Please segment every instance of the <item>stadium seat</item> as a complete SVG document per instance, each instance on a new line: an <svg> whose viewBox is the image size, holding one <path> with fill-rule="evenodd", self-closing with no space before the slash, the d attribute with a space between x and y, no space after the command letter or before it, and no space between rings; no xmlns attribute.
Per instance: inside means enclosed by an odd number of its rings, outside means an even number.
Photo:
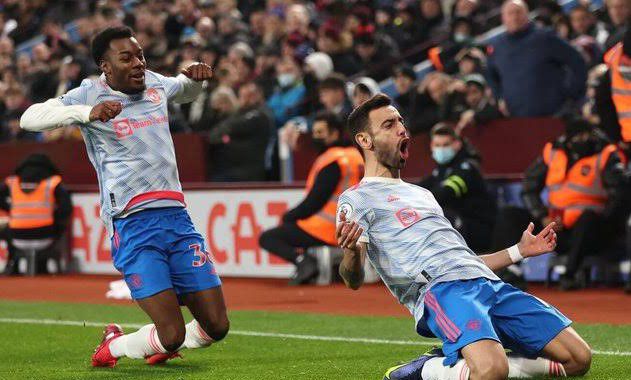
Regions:
<svg viewBox="0 0 631 380"><path fill-rule="evenodd" d="M15 260L18 272L23 273L29 276L35 276L38 272L38 263L45 259L46 272L59 273L61 270L61 262L58 244L52 239L43 239L31 240L13 239L12 244L15 248ZM55 269L52 271L47 268L50 260L54 261ZM25 265L20 264L25 262Z"/></svg>

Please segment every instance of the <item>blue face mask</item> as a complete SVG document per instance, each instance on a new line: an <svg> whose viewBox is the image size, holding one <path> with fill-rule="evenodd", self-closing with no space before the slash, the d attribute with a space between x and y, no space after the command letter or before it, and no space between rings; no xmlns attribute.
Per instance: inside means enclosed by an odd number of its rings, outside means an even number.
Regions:
<svg viewBox="0 0 631 380"><path fill-rule="evenodd" d="M295 79L296 79L294 74L288 73L282 73L284 74L279 74L277 78L278 80L279 85L284 88L289 86L294 83Z"/></svg>
<svg viewBox="0 0 631 380"><path fill-rule="evenodd" d="M456 151L450 146L445 147L437 147L432 149L432 156L435 161L439 164L445 164L451 161L455 157Z"/></svg>

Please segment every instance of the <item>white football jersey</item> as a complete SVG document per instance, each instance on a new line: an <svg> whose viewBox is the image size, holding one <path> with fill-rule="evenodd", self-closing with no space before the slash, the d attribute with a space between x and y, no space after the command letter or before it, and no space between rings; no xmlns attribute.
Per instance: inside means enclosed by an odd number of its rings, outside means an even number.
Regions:
<svg viewBox="0 0 631 380"><path fill-rule="evenodd" d="M423 300L425 292L434 284L441 282L479 278L500 280L468 246L462 236L454 229L430 191L398 179L378 177L365 177L359 184L346 190L340 197L338 204L338 223L340 213L345 212L348 220L354 220L365 230L359 241L367 243L367 256L393 295L408 308L418 322L423 314Z"/></svg>
<svg viewBox="0 0 631 380"><path fill-rule="evenodd" d="M141 93L130 95L111 89L106 83L104 75L97 79L85 79L78 88L73 89L58 98L65 105L86 105L93 106L104 101L118 101L122 103L122 112L113 119L105 123L97 120L81 126L81 131L86 145L88 156L96 171L100 189L101 215L111 234L111 219L142 208L184 206L183 194L179 180L174 147L169 128L167 101L177 94L182 85L174 78L166 77L147 70L145 74L146 90Z"/></svg>

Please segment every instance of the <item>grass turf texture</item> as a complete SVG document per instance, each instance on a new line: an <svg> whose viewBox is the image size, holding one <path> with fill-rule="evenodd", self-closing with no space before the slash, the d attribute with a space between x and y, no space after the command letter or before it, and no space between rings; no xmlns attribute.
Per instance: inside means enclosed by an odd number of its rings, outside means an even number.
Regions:
<svg viewBox="0 0 631 380"><path fill-rule="evenodd" d="M387 367L414 358L431 347L432 340L421 339L414 334L412 318L350 317L310 314L232 311L230 315L232 330L291 334L418 341L420 345L405 345L294 339L289 338L231 335L224 341L207 349L183 351L184 359L176 359L165 365L151 367L138 360L121 359L115 369L91 368L88 363L92 351L100 340L102 327L0 323L0 379L226 379L381 379ZM137 307L76 304L4 302L0 303L0 318L12 318L47 319L97 322L146 323L147 319ZM631 326L575 325L577 329L596 351L631 351ZM588 379L631 379L631 356L595 355Z"/></svg>

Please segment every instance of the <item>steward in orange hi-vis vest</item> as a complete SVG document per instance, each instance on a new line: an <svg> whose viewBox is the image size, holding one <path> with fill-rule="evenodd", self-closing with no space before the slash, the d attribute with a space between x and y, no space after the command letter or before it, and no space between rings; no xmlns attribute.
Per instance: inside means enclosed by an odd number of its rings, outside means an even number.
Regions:
<svg viewBox="0 0 631 380"><path fill-rule="evenodd" d="M568 156L564 150L553 147L553 143L546 143L543 152L543 159L548 168L545 184L549 191L548 199L551 210L558 210L564 227L571 228L585 210L593 210L600 213L604 211L608 198L608 194L602 182L602 173L611 154L620 154L618 147L612 144L608 145L598 153L579 159L569 167L568 162Z"/></svg>
<svg viewBox="0 0 631 380"><path fill-rule="evenodd" d="M5 269L6 274L14 273L16 268L15 261L16 244L20 241L40 242L45 241L55 241L65 233L72 210L72 204L70 196L64 187L58 170L50 159L42 154L32 154L18 165L13 174L0 183L0 210L6 211L9 216L9 220L7 232L9 255ZM49 255L38 255L36 268L36 272L47 272L46 260ZM55 256L61 255L60 251Z"/></svg>
<svg viewBox="0 0 631 380"><path fill-rule="evenodd" d="M611 80L611 88L612 100L616 109L618 117L618 121L621 127L621 132L622 140L626 142L631 142L631 58L624 54L623 43L619 43L606 53L604 59L609 68Z"/></svg>
<svg viewBox="0 0 631 380"><path fill-rule="evenodd" d="M307 249L312 247L337 246L335 235L337 199L346 189L358 183L363 175L363 158L356 148L346 146L343 137L345 121L335 113L323 111L316 114L312 128L312 143L320 154L313 163L307 179L305 196L303 200L285 213L279 225L263 232L259 238L259 245L272 254L296 265L296 272L288 284L293 285L307 284L319 274L318 262L314 254L307 254Z"/></svg>
<svg viewBox="0 0 631 380"><path fill-rule="evenodd" d="M297 221L298 226L311 235L325 242L330 245L335 246L337 242L335 237L337 200L342 193L348 188L355 185L361 180L363 173L363 159L357 149L353 147L332 147L319 156L312 167L307 179L306 189L306 193L310 193L316 177L323 168L336 161L339 166L341 171L340 179L337 186L328 201L322 209L315 214L305 219Z"/></svg>
<svg viewBox="0 0 631 380"><path fill-rule="evenodd" d="M13 230L20 229L30 229L53 226L54 222L55 200L54 191L61 181L60 175L55 175L46 179L40 181L31 191L27 192L23 190L20 178L17 176L11 176L6 179L6 185L8 186L11 200L11 207L9 215L9 228Z"/></svg>

